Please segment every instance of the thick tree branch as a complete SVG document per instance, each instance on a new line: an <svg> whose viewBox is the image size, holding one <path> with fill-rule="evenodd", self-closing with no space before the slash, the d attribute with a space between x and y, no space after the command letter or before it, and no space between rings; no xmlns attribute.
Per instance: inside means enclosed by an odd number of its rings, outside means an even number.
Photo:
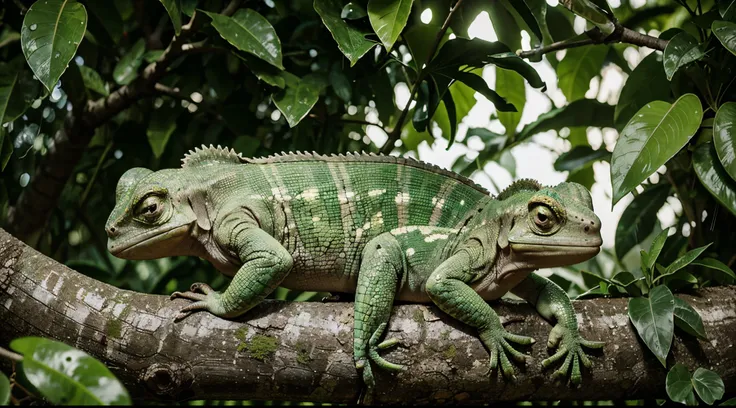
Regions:
<svg viewBox="0 0 736 408"><path fill-rule="evenodd" d="M352 356L353 303L334 303L266 301L235 321L223 320L201 311L175 324L172 318L187 301L120 290L82 275L41 255L0 229L0 347L6 347L13 338L31 335L50 337L82 349L105 362L136 398L183 399L251 399L349 402L357 400L361 387ZM489 355L471 329L444 315L436 307L421 305L396 305L387 336L399 338L401 345L383 354L388 360L407 365L408 371L393 374L377 369L377 403L488 403L500 401L576 399L580 400L664 398L666 371L651 353L643 348L627 318L626 299L601 299L574 302L584 338L607 341L604 350L592 356L593 368L585 373L581 389L553 383L550 370L542 370L539 363L549 355L545 345L551 326L526 304L500 302L494 306L511 332L532 336L538 342L525 350L533 359L526 367L518 370L515 384L501 379L496 372L489 376ZM709 340L701 341L680 333L675 337L668 365L678 361L693 370L698 367L710 368L723 378L727 390L736 390L736 349L733 345L736 328L736 286L700 290L693 296L682 296L702 315ZM10 371L10 361L0 358L0 369Z"/></svg>
<svg viewBox="0 0 736 408"><path fill-rule="evenodd" d="M86 105L78 114L67 117L63 131L54 136L54 144L40 164L30 183L21 194L15 206L8 210L7 228L24 241L32 241L39 228L45 224L52 210L57 205L58 199L75 166L79 161L94 133L94 130L137 101L154 93L154 86L166 73L168 67L182 52L182 48L199 27L203 17L196 12L189 23L183 26L181 35L173 39L158 60L146 66L140 76L130 84L119 88L108 96L95 101L88 101Z"/></svg>
<svg viewBox="0 0 736 408"><path fill-rule="evenodd" d="M609 36L605 36L597 27L583 33L589 37L581 40L576 38L553 43L549 45L526 51L518 50L517 55L522 58L528 58L536 56L540 56L548 53L566 49L596 44L618 43L618 42L651 48L657 50L663 51L667 45L668 41L641 33L625 27L619 23L616 23L616 30Z"/></svg>

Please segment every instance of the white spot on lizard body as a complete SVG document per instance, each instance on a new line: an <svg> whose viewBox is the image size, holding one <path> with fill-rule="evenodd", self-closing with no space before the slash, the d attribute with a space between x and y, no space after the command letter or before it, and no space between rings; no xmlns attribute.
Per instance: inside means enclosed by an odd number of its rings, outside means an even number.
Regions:
<svg viewBox="0 0 736 408"><path fill-rule="evenodd" d="M368 194L371 197L373 197L386 193L387 190L385 189L375 189L369 191Z"/></svg>
<svg viewBox="0 0 736 408"><path fill-rule="evenodd" d="M413 248L408 248L406 251L406 255L408 256L412 256L415 252L415 249Z"/></svg>

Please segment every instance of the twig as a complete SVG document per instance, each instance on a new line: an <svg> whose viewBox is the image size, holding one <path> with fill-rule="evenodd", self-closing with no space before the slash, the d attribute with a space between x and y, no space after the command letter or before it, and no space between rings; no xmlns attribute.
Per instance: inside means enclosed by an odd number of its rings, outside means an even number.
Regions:
<svg viewBox="0 0 736 408"><path fill-rule="evenodd" d="M230 16L235 13L240 6L242 2L242 0L231 0L229 4L224 8L220 14L227 16Z"/></svg>
<svg viewBox="0 0 736 408"><path fill-rule="evenodd" d="M663 51L667 45L668 41L634 31L621 25L620 23L616 23L616 30L609 36L604 35L597 27L585 32L588 38L581 40L575 40L569 39L554 43L547 46L525 51L519 50L516 54L522 58L528 58L543 55L552 52L566 49L595 44L624 43L651 48L657 50Z"/></svg>
<svg viewBox="0 0 736 408"><path fill-rule="evenodd" d="M384 154L389 154L393 148L397 140L399 140L404 123L411 107L411 103L414 99L420 85L426 76L425 66L428 66L448 28L455 11L461 6L463 0L458 0L451 9L442 26L437 34L428 54L425 64L421 65L417 62L419 69L415 82L411 85L410 97L400 115L394 128L388 134L388 138L382 147L380 152Z"/></svg>
<svg viewBox="0 0 736 408"><path fill-rule="evenodd" d="M15 362L20 362L23 360L23 356L19 354L6 349L0 347L0 357L4 357L9 359Z"/></svg>

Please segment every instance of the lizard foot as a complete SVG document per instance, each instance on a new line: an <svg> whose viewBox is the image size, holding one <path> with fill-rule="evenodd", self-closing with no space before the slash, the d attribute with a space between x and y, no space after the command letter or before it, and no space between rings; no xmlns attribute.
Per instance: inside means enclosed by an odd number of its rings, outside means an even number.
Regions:
<svg viewBox="0 0 736 408"><path fill-rule="evenodd" d="M556 353L542 362L542 366L545 368L566 356L567 356L561 367L552 374L552 377L556 379L564 378L572 364L572 371L570 377L570 382L575 385L580 385L582 377L580 367L580 362L587 368L591 367L591 362L586 353L583 351L582 346L594 349L601 349L605 344L605 342L593 341L587 340L582 338L577 330L571 330L560 324L557 324L550 333L549 339L547 344L548 348L554 348L559 347Z"/></svg>
<svg viewBox="0 0 736 408"><path fill-rule="evenodd" d="M516 379L513 367L508 359L507 352L516 361L520 363L525 363L530 357L514 349L509 343L509 341L523 345L532 345L535 341L533 338L510 333L505 330L500 326L486 329L480 331L480 339L490 351L490 370L493 371L498 367L500 360L500 367L505 377L512 380Z"/></svg>
<svg viewBox="0 0 736 408"><path fill-rule="evenodd" d="M386 329L388 323L382 323L373 334L369 340L368 349L368 356L380 367L388 370L397 371L401 371L405 369L405 366L389 362L379 355L377 351L387 349L399 344L399 340L395 338L389 339L378 344L378 340Z"/></svg>
<svg viewBox="0 0 736 408"><path fill-rule="evenodd" d="M179 313L175 316L174 320L177 321L182 319L195 311L206 310L216 315L221 316L217 312L221 310L220 293L215 291L208 285L204 283L195 283L190 286L190 291L184 292L177 291L171 294L170 299L181 298L188 299L195 302L181 309Z"/></svg>

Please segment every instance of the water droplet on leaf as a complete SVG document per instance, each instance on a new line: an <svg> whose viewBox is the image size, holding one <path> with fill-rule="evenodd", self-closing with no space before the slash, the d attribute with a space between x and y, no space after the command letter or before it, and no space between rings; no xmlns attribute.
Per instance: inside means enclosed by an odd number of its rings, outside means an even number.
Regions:
<svg viewBox="0 0 736 408"><path fill-rule="evenodd" d="M35 24L33 24L28 28L32 31L35 31L37 28L37 24L33 23Z"/></svg>

